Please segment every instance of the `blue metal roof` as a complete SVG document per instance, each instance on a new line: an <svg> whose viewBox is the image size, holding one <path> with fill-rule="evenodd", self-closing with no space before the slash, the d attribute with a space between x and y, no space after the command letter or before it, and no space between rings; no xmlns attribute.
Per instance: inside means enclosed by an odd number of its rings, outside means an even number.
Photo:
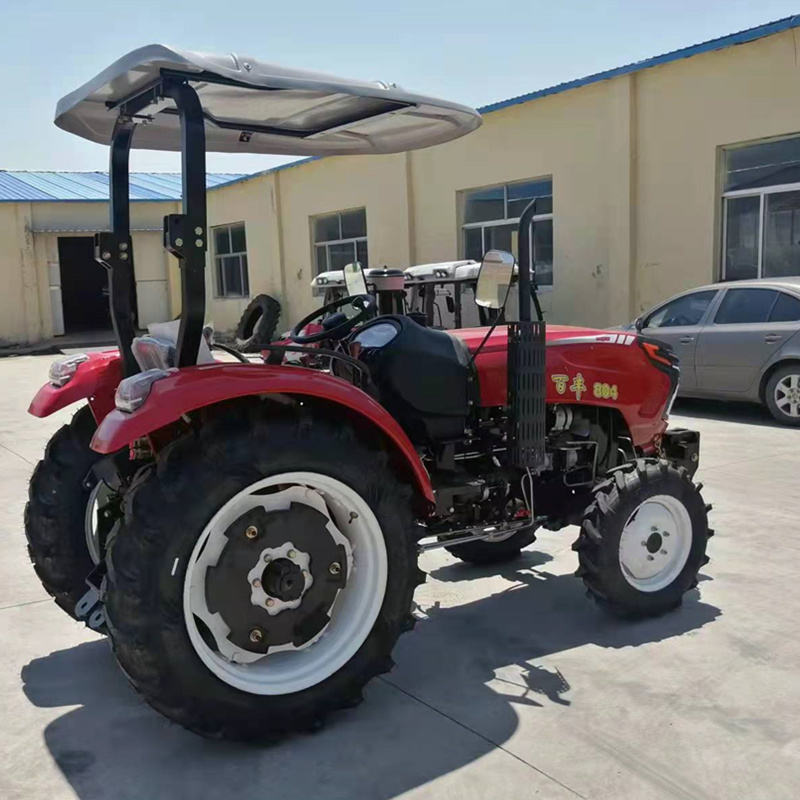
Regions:
<svg viewBox="0 0 800 800"><path fill-rule="evenodd" d="M108 172L32 172L0 170L0 202L88 202L107 201L109 197ZM130 197L132 201L173 201L181 198L182 187L180 173L130 173ZM212 188L247 176L240 173L211 173L206 176L207 187Z"/></svg>
<svg viewBox="0 0 800 800"><path fill-rule="evenodd" d="M800 27L800 15L795 15L677 50L661 55L584 77L487 105L477 109L482 115L543 97L556 94L583 86L686 58L703 53L710 52L749 42L787 30Z"/></svg>

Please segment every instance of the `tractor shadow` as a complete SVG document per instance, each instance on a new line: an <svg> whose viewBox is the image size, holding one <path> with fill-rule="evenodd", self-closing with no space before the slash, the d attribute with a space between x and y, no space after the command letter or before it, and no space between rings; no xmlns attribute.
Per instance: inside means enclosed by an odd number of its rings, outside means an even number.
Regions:
<svg viewBox="0 0 800 800"><path fill-rule="evenodd" d="M143 703L128 686L103 640L86 643L33 660L22 669L23 690L34 705L47 708L77 705L49 724L43 734L49 750L80 800L157 800L170 797L261 799L266 796L290 800L353 798L387 800L472 763L509 739L519 725L519 712L553 703L569 714L571 682L579 685L582 676L573 663L563 674L550 658L546 665L539 660L589 644L604 648L634 647L687 634L713 621L721 612L691 593L680 612L644 622L625 623L609 618L587 601L577 578L547 571L549 555L526 551L521 559L501 569L452 564L430 570L446 603L425 603L428 588L418 595L420 619L414 632L402 638L395 652L398 668L368 686L365 703L355 710L336 713L321 731L264 747L205 741L167 722ZM458 794L469 788L469 774L452 778ZM485 577L490 593L477 596L479 583Z"/></svg>

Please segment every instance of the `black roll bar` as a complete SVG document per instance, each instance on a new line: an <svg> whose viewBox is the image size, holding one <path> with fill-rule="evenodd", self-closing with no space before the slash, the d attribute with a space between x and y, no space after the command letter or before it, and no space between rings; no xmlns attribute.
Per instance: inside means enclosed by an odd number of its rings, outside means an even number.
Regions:
<svg viewBox="0 0 800 800"><path fill-rule="evenodd" d="M108 269L110 313L123 364L124 377L135 374L140 370L131 351L135 332L132 310L134 297L133 246L130 230L129 156L136 125L134 115L158 97L168 97L174 101L181 125L182 179L182 213L166 215L164 219L164 245L180 261L182 302L176 357L178 367L196 364L201 341L205 314L205 256L207 244L205 122L202 107L196 92L183 77L165 76L160 84L121 103L111 140L109 172L110 188L110 231L95 233L95 258Z"/></svg>
<svg viewBox="0 0 800 800"><path fill-rule="evenodd" d="M132 290L134 281L132 241L130 231L129 175L129 154L135 126L128 115L120 115L114 127L110 149L109 168L110 194L110 231L95 233L95 259L108 270L110 314L122 361L124 377L129 376L139 371L131 349L134 333Z"/></svg>
<svg viewBox="0 0 800 800"><path fill-rule="evenodd" d="M197 364L205 316L205 256L207 245L205 122L202 106L196 92L185 79L166 79L163 85L163 95L174 100L180 117L182 138L182 214L171 214L164 217L164 246L180 260L182 303L176 358L178 368Z"/></svg>
<svg viewBox="0 0 800 800"><path fill-rule="evenodd" d="M535 277L531 281L532 247L534 224L534 218L536 211L537 199L533 199L525 208L519 220L518 233L519 265L518 286L519 320L523 322L531 321L530 300L532 298L537 314L537 319L543 322L543 315L539 301Z"/></svg>

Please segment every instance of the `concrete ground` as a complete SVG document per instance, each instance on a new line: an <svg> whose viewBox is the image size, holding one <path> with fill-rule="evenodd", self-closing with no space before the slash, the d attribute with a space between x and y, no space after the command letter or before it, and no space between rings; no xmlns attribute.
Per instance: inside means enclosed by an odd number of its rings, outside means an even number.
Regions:
<svg viewBox="0 0 800 800"><path fill-rule="evenodd" d="M371 684L362 707L336 715L321 732L265 748L206 742L163 720L139 700L116 667L105 641L68 619L41 590L25 554L22 518L28 478L49 437L70 413L43 421L25 415L26 404L47 373L48 356L0 360L0 799L9 800L212 798L299 800L418 798L531 798L615 800L652 798L778 800L797 798L800 781L800 537L795 527L800 516L800 432L775 426L761 410L695 402L678 405L673 424L699 427L703 437L700 473L716 530L702 582L680 611L657 620L625 624L608 618L584 597L570 546L576 532L547 533L517 562L497 571L463 566L442 551L425 555L423 565L431 577L416 595L423 621L397 646L395 671Z"/></svg>

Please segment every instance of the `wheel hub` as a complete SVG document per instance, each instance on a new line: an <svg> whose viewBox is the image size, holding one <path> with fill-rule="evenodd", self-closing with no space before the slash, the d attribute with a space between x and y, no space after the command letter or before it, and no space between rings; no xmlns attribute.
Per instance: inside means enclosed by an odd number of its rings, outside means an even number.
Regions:
<svg viewBox="0 0 800 800"><path fill-rule="evenodd" d="M289 540L276 548L269 547L260 552L254 566L247 574L246 579L251 588L250 600L253 606L265 609L270 616L274 616L284 611L297 608L301 605L302 599L314 581L310 566L311 558L310 554L300 550Z"/></svg>
<svg viewBox="0 0 800 800"><path fill-rule="evenodd" d="M786 415L792 417L800 417L800 376L796 375L787 375L781 380L777 384L774 391L774 397L777 407Z"/></svg>
<svg viewBox="0 0 800 800"><path fill-rule="evenodd" d="M352 555L346 539L333 524L323 505L292 501L279 508L254 507L237 519L220 535L221 545L216 561L206 569L204 581L208 618L203 618L215 647L223 655L239 663L280 650L308 647L322 634L330 621L330 612L339 592L346 587ZM294 496L310 490L286 490ZM336 572L329 568L334 562L340 567Z"/></svg>
<svg viewBox="0 0 800 800"><path fill-rule="evenodd" d="M622 532L619 545L619 561L623 575L629 584L643 592L655 592L670 584L681 572L688 558L692 540L692 524L685 506L677 498L667 495L659 495L648 498L631 514Z"/></svg>

